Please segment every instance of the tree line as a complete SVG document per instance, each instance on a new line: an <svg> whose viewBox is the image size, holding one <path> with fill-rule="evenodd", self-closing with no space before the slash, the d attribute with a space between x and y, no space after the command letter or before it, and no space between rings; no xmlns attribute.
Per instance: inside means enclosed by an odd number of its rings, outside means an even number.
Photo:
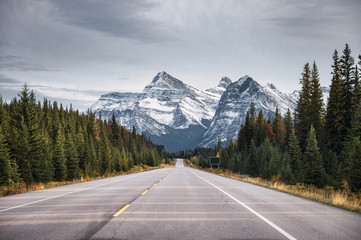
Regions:
<svg viewBox="0 0 361 240"><path fill-rule="evenodd" d="M65 108L56 102L52 103L46 99L42 103L36 100L35 94L25 84L22 91L8 104L0 98L0 185L10 185L21 182L29 183L38 182L61 181L78 179L82 177L95 177L109 175L127 171L135 165L143 165L156 166L162 163L164 152L163 146L157 146L153 144L143 135L137 134L134 127L131 132L118 124L114 116L108 121L96 118L90 110L86 113L81 113L77 110Z"/></svg>
<svg viewBox="0 0 361 240"><path fill-rule="evenodd" d="M194 163L198 164L203 167L209 167L208 157L219 152L221 156L221 168L242 174L269 179L274 176L278 176L285 182L289 184L303 183L323 187L327 185L339 188L346 183L355 191L361 191L361 90L360 79L361 55L359 55L357 64L352 56L350 47L347 43L340 57L336 49L333 54L332 75L329 97L327 101L327 106L324 106L318 70L316 63L311 64L305 63L300 81L301 87L297 108L293 114L288 110L286 116L281 116L277 108L274 119L266 119L261 109L257 114L254 103L251 104L244 123L241 127L236 142L230 140L224 148L219 140L215 149L207 149L197 148L192 152Z"/></svg>

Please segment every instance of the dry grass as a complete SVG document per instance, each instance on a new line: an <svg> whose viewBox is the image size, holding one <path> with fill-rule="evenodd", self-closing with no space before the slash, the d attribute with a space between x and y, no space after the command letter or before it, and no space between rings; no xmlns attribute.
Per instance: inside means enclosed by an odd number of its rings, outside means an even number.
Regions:
<svg viewBox="0 0 361 240"><path fill-rule="evenodd" d="M229 171L220 170L214 169L201 169L197 167L198 169L222 176L246 182L291 194L324 203L356 212L361 213L361 192L357 193L351 192L349 187L346 181L343 182L341 189L337 190L330 186L327 186L321 189L316 187L312 185L298 184L294 185L288 185L280 181L279 177L275 176L270 179L272 180L265 180L259 177L255 178L245 175L235 174Z"/></svg>
<svg viewBox="0 0 361 240"><path fill-rule="evenodd" d="M152 170L162 168L174 167L174 165L166 164L162 164L156 167L152 167L145 165L135 166L126 172L114 173L108 173L101 177L92 177L86 176L76 180L70 181L57 182L41 183L34 183L30 184L22 183L18 183L11 186L0 186L0 197L5 196L23 193L46 189L56 187L72 184L90 181L111 177L129 174L135 173Z"/></svg>

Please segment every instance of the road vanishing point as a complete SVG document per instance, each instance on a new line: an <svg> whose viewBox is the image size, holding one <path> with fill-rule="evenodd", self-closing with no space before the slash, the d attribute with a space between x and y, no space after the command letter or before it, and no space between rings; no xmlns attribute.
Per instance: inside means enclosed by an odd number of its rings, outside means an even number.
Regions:
<svg viewBox="0 0 361 240"><path fill-rule="evenodd" d="M182 159L177 159L176 168L166 168L59 187L0 198L0 239L24 239L29 240L56 239L222 239L361 239L361 215L317 202L243 182L184 167Z"/></svg>

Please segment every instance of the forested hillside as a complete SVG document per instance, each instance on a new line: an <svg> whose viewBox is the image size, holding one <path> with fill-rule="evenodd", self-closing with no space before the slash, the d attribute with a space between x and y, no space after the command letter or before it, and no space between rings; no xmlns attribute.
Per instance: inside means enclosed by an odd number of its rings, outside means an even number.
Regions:
<svg viewBox="0 0 361 240"><path fill-rule="evenodd" d="M154 145L143 136L136 133L135 129L130 133L123 127L117 124L114 117L109 121L97 120L92 112L80 113L71 107L65 109L56 102L52 103L45 99L42 103L36 100L35 94L25 85L18 97L7 103L0 99L0 185L10 185L20 182L27 183L72 180L84 177L95 177L113 174L128 170L135 165L146 164L152 166L158 166L162 161L163 147Z"/></svg>
<svg viewBox="0 0 361 240"><path fill-rule="evenodd" d="M209 167L208 157L219 152L222 160L220 167L238 173L268 179L274 176L279 176L281 180L289 184L304 183L322 187L329 185L338 188L347 185L354 191L361 191L361 92L359 68L361 67L361 55L358 56L357 64L351 54L351 48L346 44L341 57L336 49L333 54L332 77L330 88L330 95L325 107L323 103L323 96L320 87L318 70L315 61L312 65L308 63L304 66L300 81L302 88L295 113L289 112L282 118L277 109L275 119L264 116L262 111L256 112L252 103L245 122L241 127L236 142L230 141L224 149L219 143L214 150L196 149L193 153L193 162L203 167Z"/></svg>

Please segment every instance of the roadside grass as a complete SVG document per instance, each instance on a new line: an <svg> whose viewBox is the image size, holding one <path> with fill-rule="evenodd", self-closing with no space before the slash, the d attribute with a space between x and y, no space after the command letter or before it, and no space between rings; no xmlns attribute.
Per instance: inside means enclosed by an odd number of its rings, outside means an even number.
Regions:
<svg viewBox="0 0 361 240"><path fill-rule="evenodd" d="M192 164L190 167L229 178L241 181L246 182L265 187L287 193L319 202L338 207L349 210L354 212L361 213L361 192L357 193L352 193L346 181L344 181L342 185L342 189L336 190L331 186L327 186L321 189L316 187L312 185L298 184L294 185L288 185L284 183L280 180L278 176L273 176L270 180L266 180L259 177L256 178L245 175L236 174L229 171L215 169L205 168L201 168Z"/></svg>
<svg viewBox="0 0 361 240"><path fill-rule="evenodd" d="M92 177L86 176L70 181L64 181L58 182L54 181L46 183L37 183L35 182L31 184L27 184L23 182L21 183L16 183L11 186L0 186L0 197L17 194L35 191L51 188L72 184L79 183L96 180L112 177L136 173L158 169L163 168L174 167L174 164L162 164L156 167L152 167L147 165L136 165L132 168L126 172L112 173L108 173L103 176L99 177Z"/></svg>

